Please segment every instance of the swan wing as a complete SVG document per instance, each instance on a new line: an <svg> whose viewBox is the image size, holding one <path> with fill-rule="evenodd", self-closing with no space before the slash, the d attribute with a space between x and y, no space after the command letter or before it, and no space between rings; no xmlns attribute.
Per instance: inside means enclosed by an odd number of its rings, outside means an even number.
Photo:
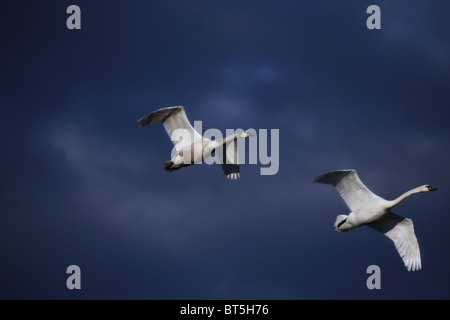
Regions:
<svg viewBox="0 0 450 320"><path fill-rule="evenodd" d="M237 138L235 138L230 142L224 144L223 147L225 149L223 162L222 167L225 174L229 179L237 179L240 177L239 164L238 146L237 142Z"/></svg>
<svg viewBox="0 0 450 320"><path fill-rule="evenodd" d="M163 123L165 129L177 149L187 146L202 139L202 137L192 126L187 117L185 110L183 106L176 106L172 107L168 107L157 110L146 115L138 120L137 127L141 127L148 124ZM179 129L184 129L177 132L174 132ZM185 137L187 133L189 136ZM178 138L183 137L182 140Z"/></svg>
<svg viewBox="0 0 450 320"><path fill-rule="evenodd" d="M379 200L380 198L369 190L361 181L356 171L352 169L347 170L338 170L324 174L315 178L314 183L330 184L335 187L351 211L355 211L364 206Z"/></svg>
<svg viewBox="0 0 450 320"><path fill-rule="evenodd" d="M239 165L229 164L222 164L222 168L227 178L233 180L239 179L240 177Z"/></svg>
<svg viewBox="0 0 450 320"><path fill-rule="evenodd" d="M408 270L416 271L421 269L421 261L419 245L416 237L414 231L413 223L411 219L401 217L391 212L389 212L377 221L367 224L370 227L384 234L394 242L395 246L405 265Z"/></svg>

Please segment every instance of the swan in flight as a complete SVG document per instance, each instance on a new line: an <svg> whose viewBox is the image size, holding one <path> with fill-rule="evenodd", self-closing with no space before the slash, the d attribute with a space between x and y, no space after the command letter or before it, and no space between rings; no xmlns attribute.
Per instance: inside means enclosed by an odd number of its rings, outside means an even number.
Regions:
<svg viewBox="0 0 450 320"><path fill-rule="evenodd" d="M391 211L391 208L398 204L407 197L416 193L438 190L428 185L419 186L403 194L394 200L388 201L374 194L363 184L355 170L351 169L349 170L339 170L327 173L316 177L313 183L332 184L340 194L351 211L348 215L338 215L334 226L336 231L342 232L351 230L362 225L366 225L384 234L394 242L396 248L404 263L406 268L413 271L421 269L421 262L419 245L415 235L412 220L398 216Z"/></svg>
<svg viewBox="0 0 450 320"><path fill-rule="evenodd" d="M254 136L251 132L239 130L223 139L210 140L196 131L187 118L185 110L183 106L173 106L159 109L146 115L137 121L137 127L141 127L149 124L162 123L173 143L176 151L172 159L164 163L164 168L170 172L195 163L200 163L218 150L222 156L221 163L224 173L228 179L238 179L240 176L238 159L237 138L244 138Z"/></svg>

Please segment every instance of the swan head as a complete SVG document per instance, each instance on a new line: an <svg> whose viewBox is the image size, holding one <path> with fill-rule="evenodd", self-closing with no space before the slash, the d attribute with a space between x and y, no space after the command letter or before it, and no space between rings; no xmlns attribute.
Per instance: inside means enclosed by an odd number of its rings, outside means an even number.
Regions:
<svg viewBox="0 0 450 320"><path fill-rule="evenodd" d="M245 131L241 130L237 130L235 133L235 136L238 138L242 138L255 137L256 135L256 134L253 129L250 129Z"/></svg>
<svg viewBox="0 0 450 320"><path fill-rule="evenodd" d="M426 192L438 190L438 189L433 187L429 185L424 185L420 187L420 192Z"/></svg>

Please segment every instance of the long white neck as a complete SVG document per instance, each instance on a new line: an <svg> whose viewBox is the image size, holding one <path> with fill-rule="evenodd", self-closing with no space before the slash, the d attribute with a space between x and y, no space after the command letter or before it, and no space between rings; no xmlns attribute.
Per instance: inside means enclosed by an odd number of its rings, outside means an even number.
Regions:
<svg viewBox="0 0 450 320"><path fill-rule="evenodd" d="M228 136L223 139L218 139L211 142L210 144L212 148L216 148L222 145L234 140L236 138L236 134L235 133Z"/></svg>
<svg viewBox="0 0 450 320"><path fill-rule="evenodd" d="M389 205L389 208L391 208L395 206L409 196L413 194L422 192L422 187L418 187L408 191L401 195L397 198L391 201L388 201Z"/></svg>
<svg viewBox="0 0 450 320"><path fill-rule="evenodd" d="M212 152L212 150L225 144L234 140L237 136L235 133L228 136L223 139L218 139L213 141L209 140L205 149L206 152Z"/></svg>

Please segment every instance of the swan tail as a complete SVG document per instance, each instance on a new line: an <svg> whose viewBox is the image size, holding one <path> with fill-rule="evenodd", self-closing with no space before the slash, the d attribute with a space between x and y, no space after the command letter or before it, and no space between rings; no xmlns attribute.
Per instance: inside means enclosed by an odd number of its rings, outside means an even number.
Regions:
<svg viewBox="0 0 450 320"><path fill-rule="evenodd" d="M183 167L189 166L191 164L176 164L171 160L164 162L164 169L170 172L176 170L177 170Z"/></svg>
<svg viewBox="0 0 450 320"><path fill-rule="evenodd" d="M334 227L336 231L343 232L353 229L349 223L347 221L348 215L338 215L334 224Z"/></svg>

